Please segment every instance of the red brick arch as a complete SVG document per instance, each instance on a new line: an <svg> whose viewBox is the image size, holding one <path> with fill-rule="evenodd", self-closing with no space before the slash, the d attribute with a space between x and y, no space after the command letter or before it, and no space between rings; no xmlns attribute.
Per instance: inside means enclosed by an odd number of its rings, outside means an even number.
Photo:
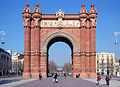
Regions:
<svg viewBox="0 0 120 87"><path fill-rule="evenodd" d="M79 13L80 14L65 14L60 10L54 14L41 14L41 12L39 8L38 9L39 4L36 4L36 8L34 10L32 14L31 11L28 7L30 5L26 4L26 7L23 12L23 16L24 22L23 20L24 26L24 70L23 77L33 77L38 78L39 74L41 74L43 78L47 77L47 61L48 53L47 53L50 46L54 43L58 41L62 41L68 44L70 47L72 51L72 76L75 77L77 73L78 74L83 77L91 77L96 76L96 59L95 61L96 51L95 44L96 40L95 37L97 13L94 7L94 4L91 5L92 8L90 10L88 14L87 11L84 7L85 5L83 4L81 5L82 7Z"/></svg>
<svg viewBox="0 0 120 87"><path fill-rule="evenodd" d="M73 53L78 53L79 51L79 47L73 36L70 35L64 32L62 32L61 30L57 32L55 32L51 34L47 37L46 38L43 43L42 46L42 53L47 53L47 46L48 44L53 38L58 37L63 37L69 40L71 43L73 47ZM63 40L63 42L64 42L64 41Z"/></svg>

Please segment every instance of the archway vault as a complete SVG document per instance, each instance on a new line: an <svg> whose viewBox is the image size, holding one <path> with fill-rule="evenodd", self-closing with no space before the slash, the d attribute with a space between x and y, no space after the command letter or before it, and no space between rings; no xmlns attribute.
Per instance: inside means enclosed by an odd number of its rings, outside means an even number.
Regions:
<svg viewBox="0 0 120 87"><path fill-rule="evenodd" d="M42 54L47 53L47 48L50 41L55 38L63 38L68 40L69 42L70 40L70 43L65 41L62 41L68 43L68 44L72 49L73 47L73 53L79 53L79 48L77 43L74 38L75 37L73 37L67 33L62 31L57 31L59 32L55 32L49 35L44 41L42 45L42 53L41 51ZM58 39L58 41L59 41L59 40ZM71 47L71 45L72 45L72 46Z"/></svg>

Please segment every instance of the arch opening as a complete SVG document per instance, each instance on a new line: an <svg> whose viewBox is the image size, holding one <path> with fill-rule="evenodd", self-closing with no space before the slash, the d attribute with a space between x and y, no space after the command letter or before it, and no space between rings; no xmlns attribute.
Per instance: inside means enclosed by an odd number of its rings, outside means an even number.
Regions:
<svg viewBox="0 0 120 87"><path fill-rule="evenodd" d="M72 67L73 63L73 46L71 42L71 41L64 37L61 36L55 37L49 41L48 46L47 44L47 77L49 77L49 74L48 73L50 73L51 76L51 72L49 71L53 71L48 69L50 68L48 68L49 66L49 58L50 60L49 56L50 58L49 53L50 49L52 45L56 44L58 42L64 43L64 45L68 45L69 47L71 58L70 56L70 61L68 61L70 62L66 61L66 65L68 63L72 63L70 64ZM61 70L59 71L60 70L56 70L61 73L62 71L66 72L65 70ZM72 69L71 67L71 72L67 72L68 73L72 73ZM57 50L59 50L58 47ZM63 60L64 62L64 57ZM62 69L63 65L61 68ZM63 47L63 44L62 45ZM63 53L63 55L64 55L64 54Z"/></svg>
<svg viewBox="0 0 120 87"><path fill-rule="evenodd" d="M73 36L72 36L67 33L60 31L56 32L55 32L49 35L44 41L42 45L42 54L47 53L47 49L51 46L49 45L53 43L56 41L57 42L62 41L66 43L70 46L73 51L73 53L78 53L79 49L78 43L76 41ZM53 39L56 38L58 39Z"/></svg>
<svg viewBox="0 0 120 87"><path fill-rule="evenodd" d="M71 50L73 50L73 46L71 42L69 42L71 41L66 38L61 36L60 36L53 38L48 44L47 49L47 53L49 49L52 44L56 42L64 42L70 46Z"/></svg>

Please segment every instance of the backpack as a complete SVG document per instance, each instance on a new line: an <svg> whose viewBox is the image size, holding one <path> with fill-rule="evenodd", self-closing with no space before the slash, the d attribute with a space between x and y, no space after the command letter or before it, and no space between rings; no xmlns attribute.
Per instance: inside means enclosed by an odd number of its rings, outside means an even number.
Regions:
<svg viewBox="0 0 120 87"><path fill-rule="evenodd" d="M110 75L110 78L112 78L112 75Z"/></svg>
<svg viewBox="0 0 120 87"><path fill-rule="evenodd" d="M97 81L101 80L101 76L98 76L97 79Z"/></svg>

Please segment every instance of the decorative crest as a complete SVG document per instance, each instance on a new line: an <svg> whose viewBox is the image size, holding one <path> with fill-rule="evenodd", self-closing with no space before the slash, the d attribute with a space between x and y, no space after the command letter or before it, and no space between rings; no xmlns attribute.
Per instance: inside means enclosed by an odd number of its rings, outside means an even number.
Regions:
<svg viewBox="0 0 120 87"><path fill-rule="evenodd" d="M27 17L23 18L24 22L23 21L24 26L27 26L28 24L28 20L29 22L30 18L25 18Z"/></svg>
<svg viewBox="0 0 120 87"><path fill-rule="evenodd" d="M56 17L64 17L64 11L63 13L61 9L60 8L58 12L56 12Z"/></svg>
<svg viewBox="0 0 120 87"><path fill-rule="evenodd" d="M95 26L97 18L96 20L96 18L94 19L90 19L92 22L92 26Z"/></svg>

